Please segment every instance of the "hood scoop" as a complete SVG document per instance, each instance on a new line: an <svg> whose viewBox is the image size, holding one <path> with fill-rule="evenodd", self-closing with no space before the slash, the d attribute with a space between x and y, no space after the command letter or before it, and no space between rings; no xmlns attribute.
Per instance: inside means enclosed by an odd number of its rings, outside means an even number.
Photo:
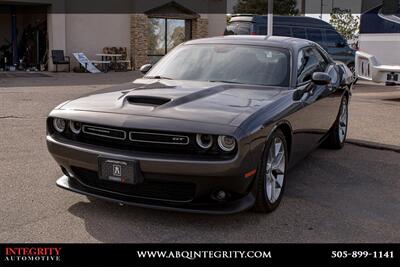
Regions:
<svg viewBox="0 0 400 267"><path fill-rule="evenodd" d="M160 106L167 103L171 101L172 99L162 97L146 96L139 96L135 95L137 96L129 96L127 99L128 103L136 105L149 106Z"/></svg>

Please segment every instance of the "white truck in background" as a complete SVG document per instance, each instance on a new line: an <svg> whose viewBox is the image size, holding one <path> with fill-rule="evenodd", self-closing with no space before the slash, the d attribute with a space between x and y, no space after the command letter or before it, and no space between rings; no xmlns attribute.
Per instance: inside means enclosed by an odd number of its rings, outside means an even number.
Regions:
<svg viewBox="0 0 400 267"><path fill-rule="evenodd" d="M367 80L378 83L384 83L387 85L393 85L400 84L400 65L381 65L375 56L369 54L361 51L357 51L356 54L355 69L357 77L361 79ZM400 49L396 52L400 53Z"/></svg>
<svg viewBox="0 0 400 267"><path fill-rule="evenodd" d="M384 1L379 5L371 8L361 14L359 44L359 49L356 53L355 68L355 72L358 78L378 83L385 83L388 85L400 84L400 1L398 1L398 9L384 5L394 4L388 1Z"/></svg>

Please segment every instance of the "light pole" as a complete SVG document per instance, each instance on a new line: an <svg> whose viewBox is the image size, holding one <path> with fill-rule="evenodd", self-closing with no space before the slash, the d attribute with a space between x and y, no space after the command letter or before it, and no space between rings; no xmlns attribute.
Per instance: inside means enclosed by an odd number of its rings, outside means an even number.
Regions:
<svg viewBox="0 0 400 267"><path fill-rule="evenodd" d="M324 18L323 17L323 0L321 0L320 14L320 19Z"/></svg>
<svg viewBox="0 0 400 267"><path fill-rule="evenodd" d="M268 28L267 32L268 36L272 36L273 34L273 0L268 0Z"/></svg>

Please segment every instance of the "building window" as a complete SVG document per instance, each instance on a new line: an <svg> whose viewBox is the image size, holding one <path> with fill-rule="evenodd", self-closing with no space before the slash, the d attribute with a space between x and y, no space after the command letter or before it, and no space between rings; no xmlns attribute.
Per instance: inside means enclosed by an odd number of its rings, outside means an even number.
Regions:
<svg viewBox="0 0 400 267"><path fill-rule="evenodd" d="M191 39L191 20L177 19L155 18L149 18L148 49L148 56L151 64L155 63L172 49L186 40Z"/></svg>

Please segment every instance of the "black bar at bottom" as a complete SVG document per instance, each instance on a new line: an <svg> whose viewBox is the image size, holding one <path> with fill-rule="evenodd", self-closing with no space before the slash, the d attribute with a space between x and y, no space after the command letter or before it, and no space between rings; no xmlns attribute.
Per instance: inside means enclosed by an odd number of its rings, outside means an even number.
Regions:
<svg viewBox="0 0 400 267"><path fill-rule="evenodd" d="M319 266L400 266L400 244L0 244L0 266L86 266L158 266L167 265L188 266L225 265L237 266L241 265L250 266Z"/></svg>

